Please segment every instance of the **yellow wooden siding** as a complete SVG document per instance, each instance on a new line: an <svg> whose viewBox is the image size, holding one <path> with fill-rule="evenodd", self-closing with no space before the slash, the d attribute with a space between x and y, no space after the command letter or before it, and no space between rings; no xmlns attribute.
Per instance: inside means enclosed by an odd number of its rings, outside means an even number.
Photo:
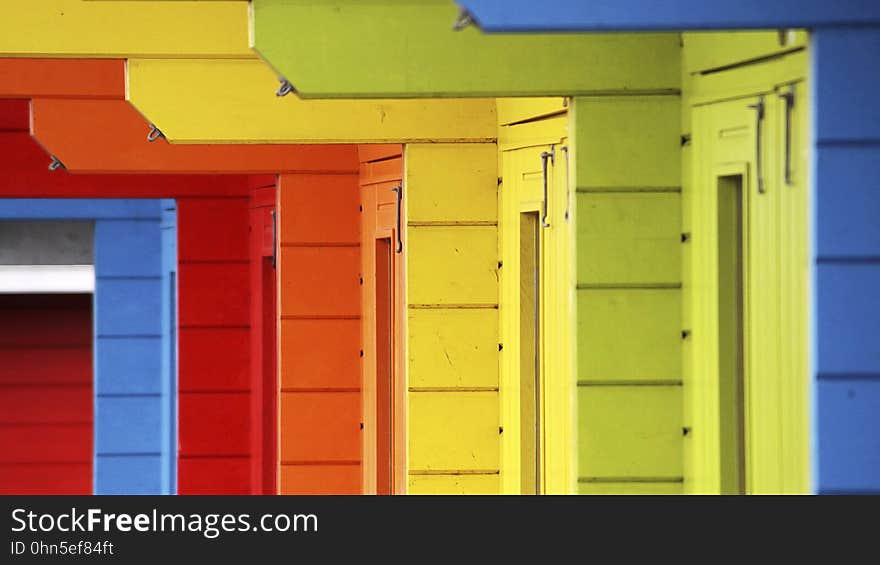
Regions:
<svg viewBox="0 0 880 565"><path fill-rule="evenodd" d="M682 491L683 469L681 358L681 180L680 99L677 95L635 95L627 97L576 97L572 105L576 154L577 272L578 493L674 494Z"/></svg>
<svg viewBox="0 0 880 565"><path fill-rule="evenodd" d="M410 493L497 493L500 464L500 410L498 386L498 256L496 144L408 144L405 149L407 277L408 448L407 459ZM473 206L460 205L473 201Z"/></svg>
<svg viewBox="0 0 880 565"><path fill-rule="evenodd" d="M648 381L681 382L680 328L681 308L680 291L676 288L670 289L610 288L606 289L578 289L578 331L580 346L578 352L578 384L585 384L591 382Z"/></svg>
<svg viewBox="0 0 880 565"><path fill-rule="evenodd" d="M414 225L410 222L408 238L411 255L408 260L409 276L421 283L409 289L409 303L417 305L497 305L497 230L496 226L446 225Z"/></svg>
<svg viewBox="0 0 880 565"><path fill-rule="evenodd" d="M678 285L681 279L680 244L681 205L678 191L670 193L640 193L578 194L579 217L577 238L580 245L578 259L578 284L596 286L629 284L633 285L656 284Z"/></svg>
<svg viewBox="0 0 880 565"><path fill-rule="evenodd" d="M437 472L454 473L463 471L493 473L498 472L499 448L498 432L499 410L497 391L476 392L464 391L432 391L428 392L410 392L408 396L409 408L409 428L408 455L411 475L427 472Z"/></svg>
<svg viewBox="0 0 880 565"><path fill-rule="evenodd" d="M420 339L411 343L409 351L409 385L411 389L419 389L440 387L471 388L497 388L499 384L498 342L499 336L498 311L494 309L445 309L410 309L408 321L410 332L414 335L419 335Z"/></svg>
<svg viewBox="0 0 880 565"><path fill-rule="evenodd" d="M744 243L746 267L744 337L746 377L746 473L747 493L807 492L808 478L807 295L807 241L806 116L808 103L806 84L797 83L792 137L793 185L784 184L784 104L778 95L789 90L779 82L805 73L805 60L800 52L777 60L752 66L751 75L766 79L749 97L730 99L725 90L742 97L742 83L737 79L745 68L694 79L688 112L693 114L693 171L686 198L693 236L686 250L686 293L685 319L693 334L687 345L685 367L686 400L685 426L693 431L688 435L685 463L687 492L719 492L721 485L721 459L722 439L719 425L718 270L717 180L720 175L744 175ZM766 192L758 194L756 158L756 112L747 106L756 103L762 93L766 106L763 137L762 169ZM709 105L712 96L718 96L720 101Z"/></svg>
<svg viewBox="0 0 880 565"><path fill-rule="evenodd" d="M571 150L567 141L568 116L563 115L500 128L499 139L502 146L501 231L501 249L503 266L501 270L502 364L501 380L503 437L502 444L502 492L513 494L521 491L520 366L520 214L524 212L541 212L543 207L543 186L542 153L553 152L553 159L548 159L548 178L547 227L539 228L540 247L539 350L540 359L543 451L543 492L555 494L576 492L575 471L573 347L575 327L571 304L574 290L573 269L573 240L574 228L573 189L566 150ZM541 105L526 101L521 103L508 102L506 112L523 115Z"/></svg>
<svg viewBox="0 0 880 565"><path fill-rule="evenodd" d="M606 188L613 190L632 188L679 188L681 179L679 126L680 120L680 100L678 96L634 96L624 97L578 97L576 101L579 132L577 143L576 175L579 189L600 190Z"/></svg>
<svg viewBox="0 0 880 565"><path fill-rule="evenodd" d="M628 482L583 482L578 484L578 494L587 495L675 495L683 494L683 485L680 481L660 482L656 481L644 483L646 482L626 481Z"/></svg>
<svg viewBox="0 0 880 565"><path fill-rule="evenodd" d="M603 482L617 482L621 479L643 479L674 480L682 478L681 386L581 386L578 391L579 401L579 436L582 442L579 454L579 471L582 477L591 480L603 479Z"/></svg>
<svg viewBox="0 0 880 565"><path fill-rule="evenodd" d="M279 84L276 75L264 62L257 60L209 59L129 59L128 64L128 100L152 122L158 126L171 143L366 143L436 141L493 141L497 133L495 99L369 100L300 100L294 95L280 97L274 96Z"/></svg>
<svg viewBox="0 0 880 565"><path fill-rule="evenodd" d="M498 494L500 490L500 479L498 474L487 475L483 474L471 475L413 475L409 477L408 493L415 495L463 495L467 494L480 495Z"/></svg>

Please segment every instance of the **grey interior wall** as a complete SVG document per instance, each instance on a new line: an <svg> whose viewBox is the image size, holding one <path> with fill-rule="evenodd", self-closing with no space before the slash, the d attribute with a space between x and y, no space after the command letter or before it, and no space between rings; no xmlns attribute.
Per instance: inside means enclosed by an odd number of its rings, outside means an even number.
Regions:
<svg viewBox="0 0 880 565"><path fill-rule="evenodd" d="M94 223L82 221L2 221L0 225L0 265L89 265L94 263Z"/></svg>

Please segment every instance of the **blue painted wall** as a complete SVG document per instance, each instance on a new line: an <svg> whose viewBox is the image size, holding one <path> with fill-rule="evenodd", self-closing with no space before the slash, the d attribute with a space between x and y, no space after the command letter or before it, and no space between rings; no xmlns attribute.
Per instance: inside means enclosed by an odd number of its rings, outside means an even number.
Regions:
<svg viewBox="0 0 880 565"><path fill-rule="evenodd" d="M174 461L177 450L172 449L168 429L173 428L177 413L167 396L176 392L175 385L168 382L172 373L170 366L162 367L164 349L170 341L169 328L162 325L162 313L167 310L162 282L171 276L163 271L167 259L174 236L162 236L163 200L16 199L0 199L0 220L91 220L95 222L94 371L95 410L94 415L94 482L96 494L173 494Z"/></svg>
<svg viewBox="0 0 880 565"><path fill-rule="evenodd" d="M814 488L819 493L880 492L880 109L876 100L880 82L880 26L818 29L812 36L813 129L814 228L814 311L815 315L813 364L816 381L814 393L815 427Z"/></svg>
<svg viewBox="0 0 880 565"><path fill-rule="evenodd" d="M832 24L836 25L880 23L880 3L875 0L740 0L734 2L715 2L701 0L457 0L457 4L472 13L483 30L495 32L514 31L560 31L729 29L796 27L803 28Z"/></svg>

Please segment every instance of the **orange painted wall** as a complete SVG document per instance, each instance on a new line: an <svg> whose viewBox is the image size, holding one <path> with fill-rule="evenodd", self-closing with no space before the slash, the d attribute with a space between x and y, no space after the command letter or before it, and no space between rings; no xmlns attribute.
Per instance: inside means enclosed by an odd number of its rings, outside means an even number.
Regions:
<svg viewBox="0 0 880 565"><path fill-rule="evenodd" d="M364 354L362 366L363 414L364 427L363 442L363 493L384 494L387 489L377 484L377 476L382 477L388 470L388 465L377 460L377 446L383 443L380 429L391 419L393 462L390 466L394 493L404 493L406 488L405 395L405 373L404 338L405 334L404 271L404 255L396 253L397 243L397 194L391 189L402 185L403 174L403 147L399 145L366 145L359 148L360 165L361 231L362 250L361 269L364 274L362 293L363 314L362 335ZM386 392L388 388L377 386L377 354L380 350L377 337L376 240L387 238L391 239L391 291L393 306L391 325L392 346L391 351L393 380L391 384L392 406L388 415L388 403L377 403L377 391ZM401 222L406 220L402 209Z"/></svg>
<svg viewBox="0 0 880 565"><path fill-rule="evenodd" d="M356 494L361 492L361 391L360 387L361 321L361 291L358 174L350 173L333 175L293 174L279 176L279 221L280 351L280 471L279 492L283 494Z"/></svg>

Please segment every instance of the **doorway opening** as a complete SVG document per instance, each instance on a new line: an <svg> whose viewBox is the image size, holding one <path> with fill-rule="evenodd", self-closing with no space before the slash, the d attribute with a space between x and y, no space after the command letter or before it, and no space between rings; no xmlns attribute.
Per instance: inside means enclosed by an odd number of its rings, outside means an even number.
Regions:
<svg viewBox="0 0 880 565"><path fill-rule="evenodd" d="M382 238L375 241L375 253L376 355L376 451L377 495L389 495L393 493L394 478L393 421L394 408L393 395L393 329L392 246L390 238Z"/></svg>
<svg viewBox="0 0 880 565"><path fill-rule="evenodd" d="M743 175L718 176L717 212L718 228L718 319L719 407L721 447L721 494L743 494L747 493L746 474L746 385L744 323L746 255L744 246Z"/></svg>
<svg viewBox="0 0 880 565"><path fill-rule="evenodd" d="M521 494L541 494L543 490L542 453L542 410L540 346L540 222L538 211L520 214L520 403L521 457Z"/></svg>

